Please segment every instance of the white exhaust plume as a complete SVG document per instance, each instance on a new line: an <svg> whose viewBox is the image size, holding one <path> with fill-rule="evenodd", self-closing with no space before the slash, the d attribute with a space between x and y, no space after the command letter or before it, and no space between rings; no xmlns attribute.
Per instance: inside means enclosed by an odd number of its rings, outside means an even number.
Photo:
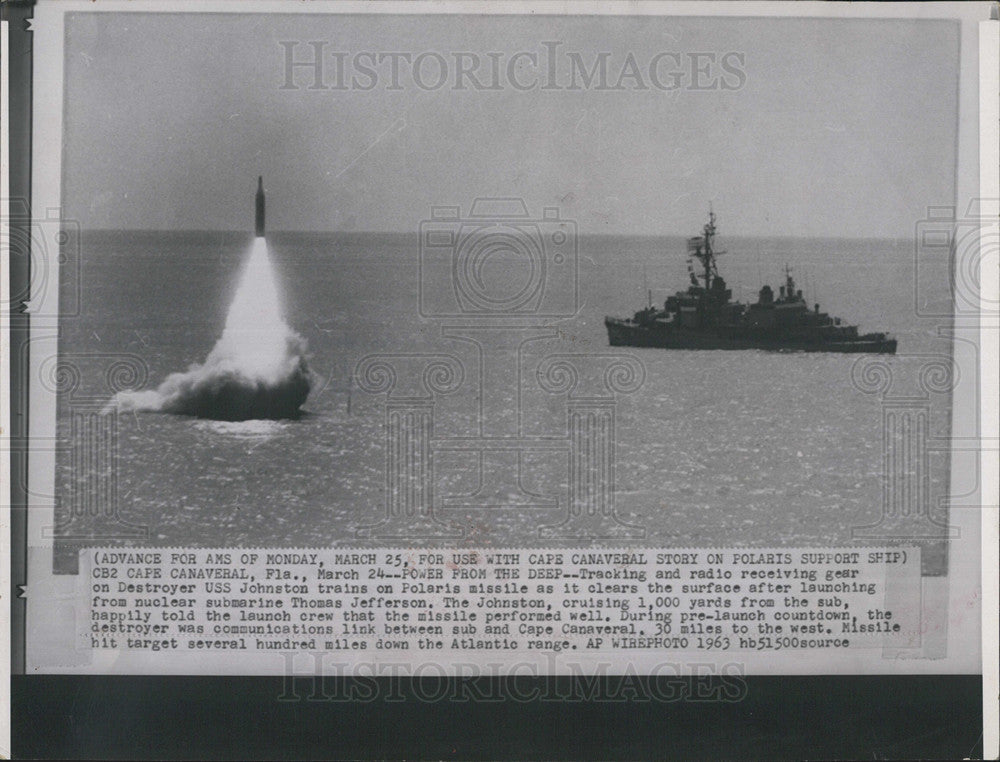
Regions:
<svg viewBox="0 0 1000 762"><path fill-rule="evenodd" d="M306 357L306 342L283 320L278 294L265 239L259 236L254 242L250 257L228 314L223 334L203 364L192 365L186 372L170 374L156 390L119 393L110 404L121 410L155 411L229 421L296 418L309 393L311 382Z"/></svg>

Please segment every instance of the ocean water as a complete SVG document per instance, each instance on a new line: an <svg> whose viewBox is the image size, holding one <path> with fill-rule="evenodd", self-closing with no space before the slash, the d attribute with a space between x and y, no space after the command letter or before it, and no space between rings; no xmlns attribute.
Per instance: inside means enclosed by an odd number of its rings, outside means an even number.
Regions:
<svg viewBox="0 0 1000 762"><path fill-rule="evenodd" d="M883 400L851 383L854 363L878 360L893 379L893 394L912 392L928 357L950 357L950 342L939 335L940 319L917 319L915 303L948 305L947 263L927 262L917 292L912 243L905 241L808 239L726 239L719 267L737 297L752 301L762 281L778 287L787 261L808 300L866 331L892 331L900 341L895 357L801 353L673 351L608 347L602 317L630 314L645 304L647 287L658 301L686 284L682 238L583 237L578 245L579 311L568 319L524 321L555 335L521 344L526 328L489 334L483 363L473 342L460 337L474 321L420 317L420 242L415 234L273 234L267 240L287 323L307 341L314 385L299 420L219 422L169 414L130 412L117 413L114 462L81 455L89 441L74 414L112 396L108 369L124 358L141 362L140 387L155 389L167 375L203 361L219 337L252 239L242 234L102 231L83 234L79 262L64 267L63 300L79 297L80 312L61 321L60 356L76 368L79 382L59 395L56 572L74 572L78 548L98 544L178 546L352 546L409 544L406 539L359 539L357 532L386 518L386 396L366 393L352 378L356 365L368 355L449 354L458 359L463 376L458 389L433 399L434 438L469 438L481 430L566 440L568 399L539 387L537 368L550 354L573 354L583 388L599 389L602 370L619 355L633 355L645 376L640 389L614 396L614 503L620 520L645 532L633 545L686 547L880 544L854 536L855 528L880 522L884 488ZM520 479L486 479L475 451L436 451L432 476L434 514L463 537L412 540L422 546L580 546L585 541L541 536L538 527L558 525L568 514L568 454L556 447L522 452ZM948 493L947 461L938 454L929 459L924 510L944 522L938 498ZM930 435L948 436L950 395L930 394ZM944 542L922 542L925 573L944 573ZM92 511L94 490L110 497ZM906 521L892 529L905 543ZM413 381L399 377L395 394Z"/></svg>

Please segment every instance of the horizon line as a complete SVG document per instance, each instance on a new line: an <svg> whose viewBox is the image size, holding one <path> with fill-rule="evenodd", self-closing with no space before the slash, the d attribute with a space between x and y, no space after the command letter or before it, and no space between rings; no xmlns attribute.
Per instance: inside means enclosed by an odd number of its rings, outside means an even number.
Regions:
<svg viewBox="0 0 1000 762"><path fill-rule="evenodd" d="M788 239L811 240L817 239L899 241L912 239L911 235L867 235L863 236L826 234L820 235L783 235L735 232L720 234L718 238L773 239ZM197 234L201 233L245 235L251 238L255 237L252 231L244 229L183 228L137 228L79 227L80 231L86 233L155 233L178 234ZM281 229L269 231L265 239L272 234L279 235L297 234L314 235L419 235L420 230L353 230L331 229ZM640 232L600 232L578 231L579 237L598 237L611 238L630 237L653 238L690 238L690 233Z"/></svg>

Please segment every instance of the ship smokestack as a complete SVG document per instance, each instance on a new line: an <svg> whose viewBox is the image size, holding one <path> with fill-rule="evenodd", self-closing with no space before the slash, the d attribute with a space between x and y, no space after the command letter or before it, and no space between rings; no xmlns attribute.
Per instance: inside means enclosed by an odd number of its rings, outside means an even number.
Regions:
<svg viewBox="0 0 1000 762"><path fill-rule="evenodd" d="M259 176L255 200L255 235L258 237L264 237L265 233L265 195L262 180L262 176Z"/></svg>

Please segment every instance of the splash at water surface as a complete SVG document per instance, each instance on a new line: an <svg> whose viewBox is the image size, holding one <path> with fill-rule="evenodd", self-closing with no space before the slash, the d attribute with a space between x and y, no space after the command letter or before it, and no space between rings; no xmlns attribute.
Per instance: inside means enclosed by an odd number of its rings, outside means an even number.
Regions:
<svg viewBox="0 0 1000 762"><path fill-rule="evenodd" d="M110 403L122 410L158 411L226 421L297 418L310 390L310 375L306 358L306 341L285 323L265 238L257 237L254 242L221 336L203 364L192 365L186 372L170 374L156 390L121 393Z"/></svg>

